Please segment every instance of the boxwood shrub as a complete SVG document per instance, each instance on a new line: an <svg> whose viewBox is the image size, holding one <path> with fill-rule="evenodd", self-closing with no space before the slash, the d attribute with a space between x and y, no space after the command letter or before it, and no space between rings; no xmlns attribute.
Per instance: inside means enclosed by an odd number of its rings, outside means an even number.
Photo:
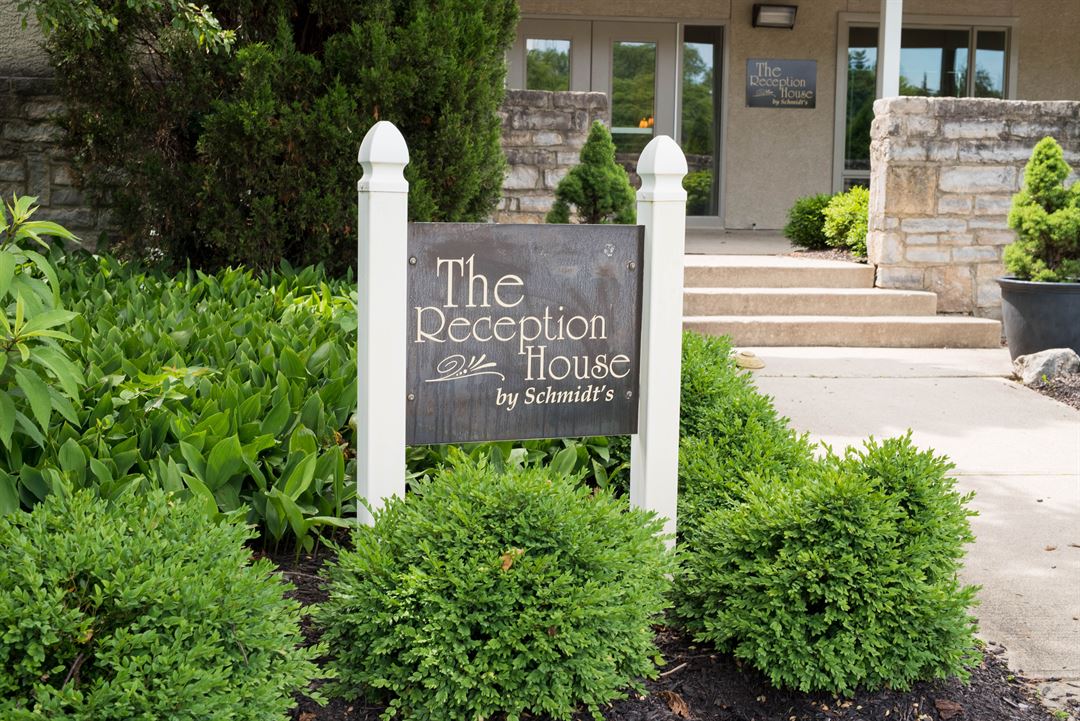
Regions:
<svg viewBox="0 0 1080 721"><path fill-rule="evenodd" d="M138 497L127 495L112 505L84 491L68 497L55 493L32 511L0 517L0 717L8 721L100 721L142 719L197 721L213 718L259 721L284 718L294 703L292 693L305 688L318 672L312 660L322 652L322 647L300 648L299 603L282 597L288 586L273 574L270 561L252 562L244 543L252 532L234 521L209 523L200 509L157 492Z"/></svg>
<svg viewBox="0 0 1080 721"><path fill-rule="evenodd" d="M823 212L828 205L833 196L829 194L817 194L798 198L788 213L788 221L783 230L784 235L795 245L812 250L821 250L829 247L828 240L824 232L825 218Z"/></svg>
<svg viewBox="0 0 1080 721"><path fill-rule="evenodd" d="M854 186L846 192L835 195L823 211L825 222L823 228L829 246L848 250L857 256L865 257L867 253L866 239L868 231L869 191L861 186Z"/></svg>
<svg viewBox="0 0 1080 721"><path fill-rule="evenodd" d="M973 618L967 613L976 589L957 580L964 544L974 540L968 524L967 498L956 491L948 472L952 465L930 452L919 452L906 437L878 443L870 441L863 451L829 457L793 476L750 479L738 502L718 508L701 518L678 582L675 615L698 640L710 642L763 671L776 686L850 694L859 686L907 688L916 680L967 674L965 666L976 661Z"/></svg>
<svg viewBox="0 0 1080 721"><path fill-rule="evenodd" d="M580 703L599 717L598 707L656 672L652 626L665 606L666 574L674 570L660 533L663 522L604 491L591 491L576 480L541 468L517 468L500 474L489 465L461 458L434 478L418 480L408 500L393 499L377 516L373 527L357 529L352 550L343 550L329 569L329 599L315 615L336 655L333 666L340 679L332 693L350 698L362 694L390 705L387 716L440 721L471 721L503 714L512 721L533 713L568 720Z"/></svg>

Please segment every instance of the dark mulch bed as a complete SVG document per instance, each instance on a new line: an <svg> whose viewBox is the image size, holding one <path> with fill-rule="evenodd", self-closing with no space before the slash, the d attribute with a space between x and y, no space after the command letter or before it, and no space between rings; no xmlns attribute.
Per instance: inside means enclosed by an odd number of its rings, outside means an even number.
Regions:
<svg viewBox="0 0 1080 721"><path fill-rule="evenodd" d="M667 663L659 679L647 683L647 694L615 702L603 711L606 721L786 721L1008 721L1053 721L1055 717L1034 699L1032 687L1026 679L1012 675L999 655L1004 650L993 646L966 685L954 680L919 684L907 692L886 691L858 693L854 698L842 699L826 694L806 694L775 690L762 675L728 656L694 644L674 629L657 628L657 643ZM302 695L292 717L294 721L376 721L385 708L358 700L346 702L333 698L324 708ZM302 557L299 563L285 555L274 558L285 576L297 587L289 595L308 605L326 599L319 572L329 553L324 551L318 558ZM304 633L310 643L317 639L317 631L305 620ZM574 721L590 721L590 715L580 712Z"/></svg>
<svg viewBox="0 0 1080 721"><path fill-rule="evenodd" d="M842 261L866 264L868 258L857 256L847 250L833 249L816 250L800 249L787 254L791 257L809 259Z"/></svg>
<svg viewBox="0 0 1080 721"><path fill-rule="evenodd" d="M1045 382L1034 383L1031 388L1045 395L1055 399L1080 411L1080 374L1065 374Z"/></svg>

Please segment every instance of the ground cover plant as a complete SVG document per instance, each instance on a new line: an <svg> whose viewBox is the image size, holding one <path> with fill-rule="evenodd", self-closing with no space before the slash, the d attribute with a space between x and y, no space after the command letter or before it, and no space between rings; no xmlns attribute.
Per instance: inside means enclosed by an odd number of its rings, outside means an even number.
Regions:
<svg viewBox="0 0 1080 721"><path fill-rule="evenodd" d="M640 684L640 677L656 677L652 624L660 619L671 561L661 536L662 521L605 491L593 492L577 480L545 468L519 468L500 472L485 462L477 463L460 455L434 478L417 482L408 500L395 499L376 514L374 526L356 529L351 550L343 550L327 572L329 598L314 614L336 656L331 665L339 679L333 692L350 699L362 694L388 705L384 717L460 721L504 715L511 721L536 713L567 720L580 704L599 718L599 707Z"/></svg>
<svg viewBox="0 0 1080 721"><path fill-rule="evenodd" d="M190 721L217 718L257 721L283 718L294 704L293 695L320 674L312 660L324 651L320 646L300 647L300 604L282 597L286 585L266 560L252 563L244 543L253 533L236 519L211 523L198 505L181 503L161 492L138 496L130 493L109 503L84 490L71 496L55 493L31 512L0 517L0 717L10 721L117 721L139 718Z"/></svg>
<svg viewBox="0 0 1080 721"><path fill-rule="evenodd" d="M109 207L117 228L113 252L156 257L208 269L239 263L270 270L283 258L298 266L323 262L334 276L355 264L356 150L366 131L379 119L394 121L409 142L410 219L476 222L487 218L501 192L504 165L498 109L504 94L505 54L513 38L518 11L514 0L478 3L467 0L350 0L346 2L215 0L205 5L168 0L19 0L18 8L40 20L65 107L64 126L80 184L97 204Z"/></svg>
<svg viewBox="0 0 1080 721"><path fill-rule="evenodd" d="M1052 137L1046 137L1037 144L1025 168L1023 188L1014 197L1008 219L1009 226L1017 231L1017 239L1004 250L1004 263L1008 272L1020 280L1059 282L1080 282L1080 182L1074 182L1068 188L1064 183L1073 171L1065 161L1062 148Z"/></svg>

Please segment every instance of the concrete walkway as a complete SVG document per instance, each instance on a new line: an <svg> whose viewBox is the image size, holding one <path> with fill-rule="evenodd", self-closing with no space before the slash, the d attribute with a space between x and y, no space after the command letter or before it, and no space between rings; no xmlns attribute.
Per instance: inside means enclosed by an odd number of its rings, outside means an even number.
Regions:
<svg viewBox="0 0 1080 721"><path fill-rule="evenodd" d="M1080 697L1080 412L1010 381L1011 365L1006 349L970 350L773 347L752 349L767 365L754 373L758 388L772 396L779 411L790 418L794 427L839 450L860 443L868 434L883 439L912 430L915 444L948 455L957 466L955 472L960 490L976 492L973 508L980 514L971 520L977 539L966 558L965 581L983 586L975 613L980 623L980 637L1006 647L1010 667L1038 680L1047 700L1060 702L1066 692Z"/></svg>

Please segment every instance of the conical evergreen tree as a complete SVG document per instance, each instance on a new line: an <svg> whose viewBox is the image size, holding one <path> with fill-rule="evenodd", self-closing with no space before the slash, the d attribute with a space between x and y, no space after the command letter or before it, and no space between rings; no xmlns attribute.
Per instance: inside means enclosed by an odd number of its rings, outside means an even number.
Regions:
<svg viewBox="0 0 1080 721"><path fill-rule="evenodd" d="M615 161L615 147L610 133L602 122L595 121L580 155L581 163L573 168L559 184L555 192L556 202L546 218L547 223L571 223L571 206L573 206L579 222L590 224L615 223L634 223L636 217L634 192L624 168Z"/></svg>

